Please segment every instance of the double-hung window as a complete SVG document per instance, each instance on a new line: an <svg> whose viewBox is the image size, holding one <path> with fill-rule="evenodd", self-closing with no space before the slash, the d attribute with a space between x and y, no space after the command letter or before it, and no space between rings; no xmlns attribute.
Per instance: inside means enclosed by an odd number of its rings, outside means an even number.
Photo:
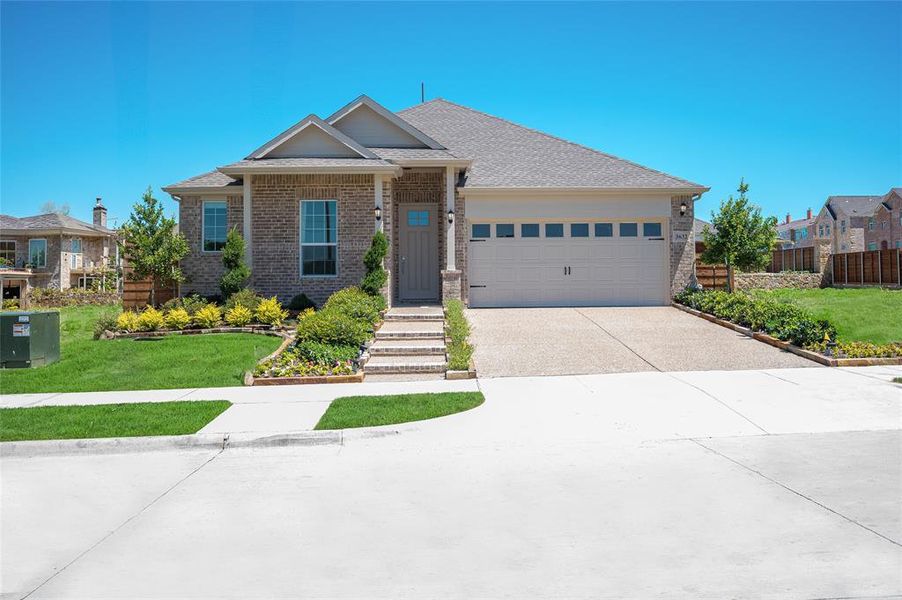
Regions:
<svg viewBox="0 0 902 600"><path fill-rule="evenodd" d="M47 265L47 243L46 239L29 239L29 264L37 268L45 268Z"/></svg>
<svg viewBox="0 0 902 600"><path fill-rule="evenodd" d="M333 200L302 200L301 205L301 276L337 276L337 202Z"/></svg>
<svg viewBox="0 0 902 600"><path fill-rule="evenodd" d="M82 258L82 242L81 238L72 238L71 242L70 263L70 267L73 269L78 269L83 265Z"/></svg>
<svg viewBox="0 0 902 600"><path fill-rule="evenodd" d="M225 244L227 235L227 216L228 210L226 201L203 201L203 231L202 250L205 252L217 252L221 251Z"/></svg>
<svg viewBox="0 0 902 600"><path fill-rule="evenodd" d="M16 240L0 240L0 260L3 260L5 265L15 266L16 256Z"/></svg>

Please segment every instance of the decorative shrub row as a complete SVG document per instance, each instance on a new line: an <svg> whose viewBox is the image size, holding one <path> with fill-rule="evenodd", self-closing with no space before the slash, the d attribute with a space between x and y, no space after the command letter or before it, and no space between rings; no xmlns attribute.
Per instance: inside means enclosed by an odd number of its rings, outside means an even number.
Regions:
<svg viewBox="0 0 902 600"><path fill-rule="evenodd" d="M118 292L77 288L59 289L43 287L36 287L29 290L29 306L36 307L54 308L72 306L117 304L121 301Z"/></svg>
<svg viewBox="0 0 902 600"><path fill-rule="evenodd" d="M468 341L470 330L469 325L463 313L463 303L459 300L449 300L446 304L447 322L446 333L450 341L447 348L449 359L449 370L467 370L474 350Z"/></svg>
<svg viewBox="0 0 902 600"><path fill-rule="evenodd" d="M857 341L853 342L837 342L832 348L828 346L827 342L822 341L808 346L809 350L825 354L829 354L837 358L889 358L902 356L902 343L897 342L885 344L878 344Z"/></svg>
<svg viewBox="0 0 902 600"><path fill-rule="evenodd" d="M166 303L161 310L148 306L142 312L124 311L117 316L111 328L119 331L132 332L167 330L182 330L194 327L207 329L216 327L224 323L234 327L242 327L254 323L273 326L280 326L288 315L276 298L260 298L242 291L234 294L223 308L197 297L188 297L172 300ZM98 329L108 324L110 317L105 315L98 324Z"/></svg>
<svg viewBox="0 0 902 600"><path fill-rule="evenodd" d="M354 360L339 360L331 362L316 362L311 360L296 346L286 350L274 358L265 361L257 365L254 371L254 377L293 377L339 375L349 375L354 374L356 369Z"/></svg>
<svg viewBox="0 0 902 600"><path fill-rule="evenodd" d="M692 308L758 331L764 332L778 339L790 342L801 347L809 347L824 341L826 335L831 340L835 339L836 330L828 321L811 317L806 311L794 305L763 298L753 297L742 292L732 293L717 291L703 291L685 290L674 297L675 301Z"/></svg>

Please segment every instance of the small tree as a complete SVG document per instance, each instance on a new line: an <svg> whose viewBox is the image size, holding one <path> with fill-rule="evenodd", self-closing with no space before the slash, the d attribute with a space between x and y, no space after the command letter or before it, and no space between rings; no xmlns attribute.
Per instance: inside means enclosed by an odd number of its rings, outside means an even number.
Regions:
<svg viewBox="0 0 902 600"><path fill-rule="evenodd" d="M706 225L703 231L705 250L702 257L704 261L712 264L723 261L729 269L738 268L742 270L763 270L770 261L770 253L777 242L776 218L762 216L760 207L751 204L746 195L749 187L742 179L738 187L739 197L735 198L731 195L726 201L722 201L718 212L711 220L715 230L713 233Z"/></svg>
<svg viewBox="0 0 902 600"><path fill-rule="evenodd" d="M70 211L70 206L66 203L58 205L52 200L48 200L43 203L40 208L41 214L48 214L53 213L63 215L69 215Z"/></svg>
<svg viewBox="0 0 902 600"><path fill-rule="evenodd" d="M175 230L176 224L175 219L165 217L162 204L154 197L150 185L143 195L141 201L134 204L132 213L120 229L120 248L132 270L129 278L139 280L151 277L151 304L156 304L155 289L157 281L177 283L185 279L178 265L179 261L187 255L189 250L186 239Z"/></svg>
<svg viewBox="0 0 902 600"><path fill-rule="evenodd" d="M223 301L227 300L231 295L241 290L251 275L251 269L244 263L245 247L245 242L242 236L238 233L237 228L233 227L228 233L225 244L222 250L222 261L226 270L220 281L220 285Z"/></svg>
<svg viewBox="0 0 902 600"><path fill-rule="evenodd" d="M388 242L386 237L383 232L379 231L373 237L370 249L366 253L364 257L364 265L366 269L366 273L361 282L361 287L364 291L373 296L381 295L384 286L387 280L387 274L383 266L383 261L387 253L388 247Z"/></svg>

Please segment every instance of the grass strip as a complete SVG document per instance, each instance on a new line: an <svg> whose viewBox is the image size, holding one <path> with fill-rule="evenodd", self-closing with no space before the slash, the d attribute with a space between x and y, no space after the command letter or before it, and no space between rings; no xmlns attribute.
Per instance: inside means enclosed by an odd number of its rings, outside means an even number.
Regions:
<svg viewBox="0 0 902 600"><path fill-rule="evenodd" d="M449 392L447 393L431 393L373 396L354 396L338 398L334 400L316 425L316 430L327 430L353 428L395 424L430 419L465 411L481 405L485 400L481 392Z"/></svg>
<svg viewBox="0 0 902 600"><path fill-rule="evenodd" d="M96 405L57 406L0 409L0 442L12 441L151 436L194 434L232 405L227 401L212 401L189 401L133 403Z"/></svg>

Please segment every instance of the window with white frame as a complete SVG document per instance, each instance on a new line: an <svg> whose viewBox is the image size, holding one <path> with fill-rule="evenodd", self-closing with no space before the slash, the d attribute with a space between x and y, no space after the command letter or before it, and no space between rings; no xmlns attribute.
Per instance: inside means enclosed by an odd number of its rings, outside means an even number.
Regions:
<svg viewBox="0 0 902 600"><path fill-rule="evenodd" d="M831 227L828 223L826 226L826 235L829 236L831 235Z"/></svg>
<svg viewBox="0 0 902 600"><path fill-rule="evenodd" d="M15 265L16 255L16 240L0 240L0 260L3 260L5 265L13 266Z"/></svg>
<svg viewBox="0 0 902 600"><path fill-rule="evenodd" d="M203 201L203 222L202 227L203 231L202 248L203 252L219 252L224 247L228 231L227 228L227 216L228 210L226 201Z"/></svg>
<svg viewBox="0 0 902 600"><path fill-rule="evenodd" d="M29 262L33 267L42 268L47 267L47 243L46 239L31 239L29 242Z"/></svg>
<svg viewBox="0 0 902 600"><path fill-rule="evenodd" d="M301 230L300 234L301 256L301 276L337 276L337 254L338 250L337 235L337 202L333 200L302 200L301 205Z"/></svg>
<svg viewBox="0 0 902 600"><path fill-rule="evenodd" d="M868 229L869 231L873 231L875 228L875 222L873 218L870 218L868 222Z"/></svg>
<svg viewBox="0 0 902 600"><path fill-rule="evenodd" d="M74 269L80 268L82 264L82 242L81 238L71 238L70 267Z"/></svg>

